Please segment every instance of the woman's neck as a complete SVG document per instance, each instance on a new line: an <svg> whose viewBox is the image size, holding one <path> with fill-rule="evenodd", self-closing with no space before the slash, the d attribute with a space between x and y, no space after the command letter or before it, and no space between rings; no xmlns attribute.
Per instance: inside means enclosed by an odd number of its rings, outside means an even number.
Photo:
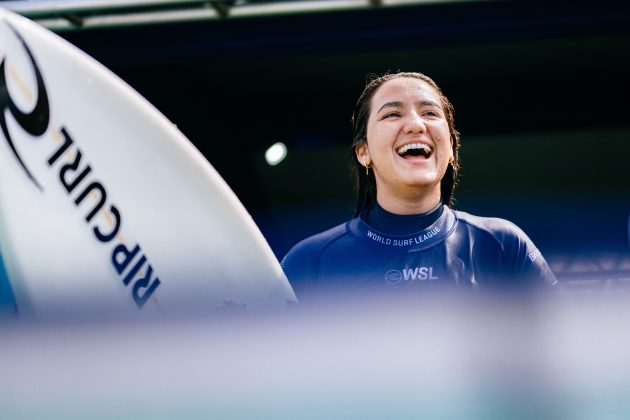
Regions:
<svg viewBox="0 0 630 420"><path fill-rule="evenodd" d="M427 192L423 191L418 191L407 196L394 196L377 189L377 203L387 212L399 215L412 215L429 213L437 207L441 202L441 193L439 188L434 188Z"/></svg>
<svg viewBox="0 0 630 420"><path fill-rule="evenodd" d="M427 213L408 215L393 214L384 209L376 202L362 217L365 222L377 231L391 235L409 235L427 228L433 224L442 214L444 208L441 203Z"/></svg>

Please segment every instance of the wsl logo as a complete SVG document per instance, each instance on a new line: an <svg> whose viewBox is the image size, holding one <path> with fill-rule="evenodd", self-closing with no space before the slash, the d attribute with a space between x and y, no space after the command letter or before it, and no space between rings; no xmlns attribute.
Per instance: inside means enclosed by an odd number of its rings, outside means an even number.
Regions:
<svg viewBox="0 0 630 420"><path fill-rule="evenodd" d="M439 280L438 276L434 274L434 268L421 266L422 267L406 268L401 271L397 270L389 270L385 275L385 281L391 285L396 285L402 282L409 282L417 280L427 281L428 280Z"/></svg>
<svg viewBox="0 0 630 420"><path fill-rule="evenodd" d="M88 210L84 217L85 224L91 229L95 244L108 245L109 250L105 257L109 259L110 266L126 287L131 286L131 295L136 305L141 308L154 293L160 284L159 278L154 275L153 268L138 242L129 242L128 235L124 235L125 242L120 234L123 218L121 210L108 198L107 188L103 181L95 179L92 173L92 166L72 137L68 128L62 124L58 130L52 129L49 131L59 144L50 150L47 160L39 163L48 170L51 177L57 178L59 186L75 207ZM34 108L29 112L24 112L19 109L9 92L6 75L7 71L6 56L0 61L0 127L12 154L27 177L41 192L45 193L40 182L35 178L17 148L7 123L7 115L11 115L21 128L35 140L41 140L49 130L50 120L50 103L41 71L30 49L23 38L13 26L5 22L26 53L36 79L37 98ZM37 166L37 161L29 163Z"/></svg>

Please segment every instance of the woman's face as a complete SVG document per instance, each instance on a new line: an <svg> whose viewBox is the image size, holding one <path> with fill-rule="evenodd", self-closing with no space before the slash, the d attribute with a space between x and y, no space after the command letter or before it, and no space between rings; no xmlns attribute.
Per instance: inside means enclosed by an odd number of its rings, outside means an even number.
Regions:
<svg viewBox="0 0 630 420"><path fill-rule="evenodd" d="M376 181L377 196L402 197L428 192L439 194L440 182L445 173L453 153L448 124L437 93L429 84L419 79L403 77L387 81L377 89L372 98L370 112L367 125L367 142L356 147L356 155L360 162L372 165Z"/></svg>

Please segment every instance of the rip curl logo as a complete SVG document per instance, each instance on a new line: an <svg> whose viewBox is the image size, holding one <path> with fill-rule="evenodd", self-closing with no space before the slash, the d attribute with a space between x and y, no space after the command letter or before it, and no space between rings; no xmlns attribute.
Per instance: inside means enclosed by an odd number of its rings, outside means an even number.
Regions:
<svg viewBox="0 0 630 420"><path fill-rule="evenodd" d="M153 269L139 243L134 243L130 246L123 242L123 237L119 234L123 218L121 211L109 201L106 187L102 182L94 178L91 165L83 158L83 154L65 126L61 125L59 129L50 132L60 145L54 150L46 162L49 169L55 171L62 188L77 208L85 201L94 201L94 205L84 218L85 223L91 228L97 243L114 245L109 256L109 263L126 287L131 285L131 296L140 309L152 295L161 283L158 277L153 275ZM18 31L9 22L4 22L15 35L26 52L35 74L37 89L37 99L34 109L29 113L23 112L18 108L9 94L6 76L6 57L2 58L0 65L0 126L11 151L30 180L43 192L42 186L34 177L17 150L8 128L6 117L7 110L23 129L35 138L42 137L48 130L50 119L49 101L42 74L30 49Z"/></svg>
<svg viewBox="0 0 630 420"><path fill-rule="evenodd" d="M10 96L5 75L5 68L6 58L3 56L0 66L0 126L7 142L14 155L25 172L31 181L42 191L42 187L34 177L23 161L16 148L8 129L6 118L6 111L8 110L14 118L25 131L33 136L38 137L44 134L48 128L50 117L48 98L41 73L37 64L30 50L21 35L7 22L5 22L21 43L27 54L34 71L37 85L37 99L34 109L29 113L24 113L18 108Z"/></svg>

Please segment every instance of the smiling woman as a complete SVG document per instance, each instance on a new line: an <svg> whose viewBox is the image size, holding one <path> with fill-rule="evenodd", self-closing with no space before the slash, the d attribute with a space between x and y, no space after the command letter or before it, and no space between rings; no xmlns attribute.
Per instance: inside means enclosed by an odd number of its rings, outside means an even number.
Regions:
<svg viewBox="0 0 630 420"><path fill-rule="evenodd" d="M353 151L357 158L353 160L359 188L359 202L356 216L366 207L374 205L377 195L379 203L386 209L396 214L414 214L426 212L442 199L445 204L451 205L451 199L457 176L459 140L459 134L454 127L454 113L452 105L430 78L420 73L401 73L377 78L367 85L357 104L353 119L354 132ZM359 176L362 172L357 164L363 165L367 169L365 178ZM369 176L370 165L374 165L374 176ZM368 131L370 139L368 144Z"/></svg>
<svg viewBox="0 0 630 420"><path fill-rule="evenodd" d="M292 248L282 261L282 265L299 298L303 301L318 294L343 298L374 291L380 294L400 293L447 288L482 290L537 288L555 285L557 281L543 257L528 237L517 226L503 219L479 217L451 209L453 192L457 182L459 163L459 133L455 130L453 106L432 79L420 73L396 73L376 78L367 84L357 103L352 119L354 134L352 149L352 161L358 196L355 217L346 223L304 240Z"/></svg>

